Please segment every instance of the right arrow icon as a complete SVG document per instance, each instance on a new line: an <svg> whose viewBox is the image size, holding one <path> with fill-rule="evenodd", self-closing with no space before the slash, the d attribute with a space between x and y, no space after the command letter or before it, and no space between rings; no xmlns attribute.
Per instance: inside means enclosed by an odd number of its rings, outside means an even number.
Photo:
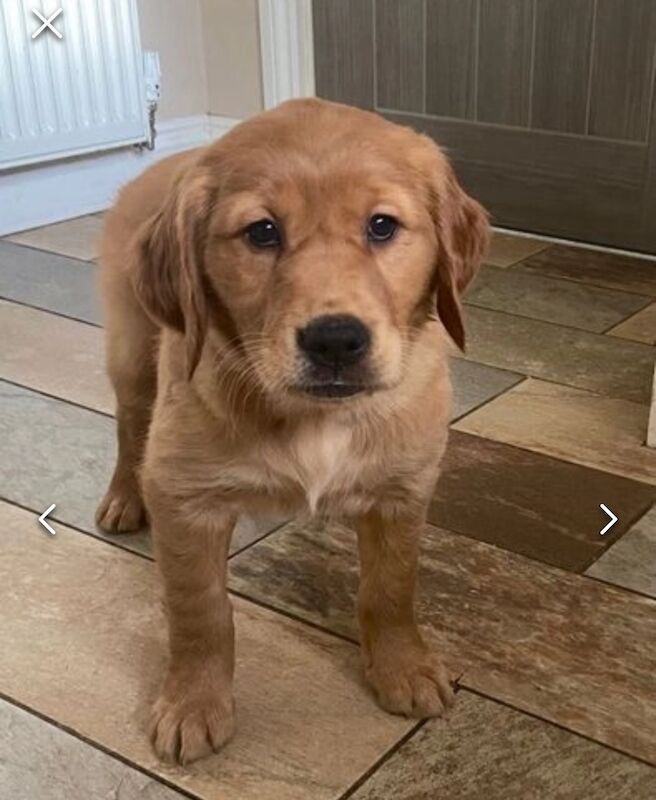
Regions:
<svg viewBox="0 0 656 800"><path fill-rule="evenodd" d="M600 535L605 535L613 526L618 520L618 518L604 503L600 504L600 508L610 517L610 521L604 526L600 532Z"/></svg>

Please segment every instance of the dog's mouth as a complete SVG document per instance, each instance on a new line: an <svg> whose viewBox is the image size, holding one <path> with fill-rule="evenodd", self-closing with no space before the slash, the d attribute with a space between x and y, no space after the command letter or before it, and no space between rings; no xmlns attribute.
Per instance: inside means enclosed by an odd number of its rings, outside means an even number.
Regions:
<svg viewBox="0 0 656 800"><path fill-rule="evenodd" d="M368 384L339 381L311 384L298 387L299 391L318 399L329 400L336 400L350 398L365 393L372 393L377 388Z"/></svg>

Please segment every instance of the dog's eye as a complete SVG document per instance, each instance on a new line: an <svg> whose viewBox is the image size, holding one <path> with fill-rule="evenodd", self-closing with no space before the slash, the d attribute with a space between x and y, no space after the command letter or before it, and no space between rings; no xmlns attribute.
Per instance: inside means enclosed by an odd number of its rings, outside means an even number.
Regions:
<svg viewBox="0 0 656 800"><path fill-rule="evenodd" d="M399 224L395 218L389 215L381 214L375 214L370 219L368 224L367 233L368 239L373 242L381 242L389 240L394 236Z"/></svg>
<svg viewBox="0 0 656 800"><path fill-rule="evenodd" d="M278 247L281 243L280 233L275 223L269 219L261 219L248 226L245 230L245 235L250 244L258 248L265 248Z"/></svg>

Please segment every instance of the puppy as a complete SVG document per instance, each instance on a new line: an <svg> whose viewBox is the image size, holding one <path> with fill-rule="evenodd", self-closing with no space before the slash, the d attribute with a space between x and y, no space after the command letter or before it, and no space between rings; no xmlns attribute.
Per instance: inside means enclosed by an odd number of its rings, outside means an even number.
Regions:
<svg viewBox="0 0 656 800"><path fill-rule="evenodd" d="M170 637L170 664L153 713L152 738L159 757L185 763L219 749L234 733L234 633L225 573L230 537L239 513L246 509L270 508L340 517L357 531L361 568L358 608L365 673L383 709L417 717L440 715L453 699L445 666L423 641L413 613L418 541L446 442L451 399L447 360L449 337L462 349L465 339L459 298L480 264L488 237L487 215L459 186L444 155L431 140L369 112L318 100L292 101L245 122L209 146L161 161L125 188L106 221L102 258L102 291L106 308L107 364L117 399L118 463L96 519L105 531L129 531L142 525L147 510L164 585Z"/></svg>

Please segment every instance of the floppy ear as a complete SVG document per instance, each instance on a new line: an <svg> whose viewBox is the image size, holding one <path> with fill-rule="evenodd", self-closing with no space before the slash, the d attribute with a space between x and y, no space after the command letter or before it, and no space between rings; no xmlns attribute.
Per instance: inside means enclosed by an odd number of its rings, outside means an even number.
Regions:
<svg viewBox="0 0 656 800"><path fill-rule="evenodd" d="M481 205L466 194L459 185L451 167L446 163L446 179L438 193L436 222L439 248L436 280L437 288L437 312L445 328L453 340L462 351L465 347L465 335L460 298L476 274L487 249L490 235L489 216Z"/></svg>
<svg viewBox="0 0 656 800"><path fill-rule="evenodd" d="M137 267L133 277L135 293L149 315L160 324L177 330L185 334L188 377L192 376L200 356L206 332L208 315L208 293L202 264L211 199L207 177L201 174L184 176L176 182L162 209L142 225L137 234Z"/></svg>

